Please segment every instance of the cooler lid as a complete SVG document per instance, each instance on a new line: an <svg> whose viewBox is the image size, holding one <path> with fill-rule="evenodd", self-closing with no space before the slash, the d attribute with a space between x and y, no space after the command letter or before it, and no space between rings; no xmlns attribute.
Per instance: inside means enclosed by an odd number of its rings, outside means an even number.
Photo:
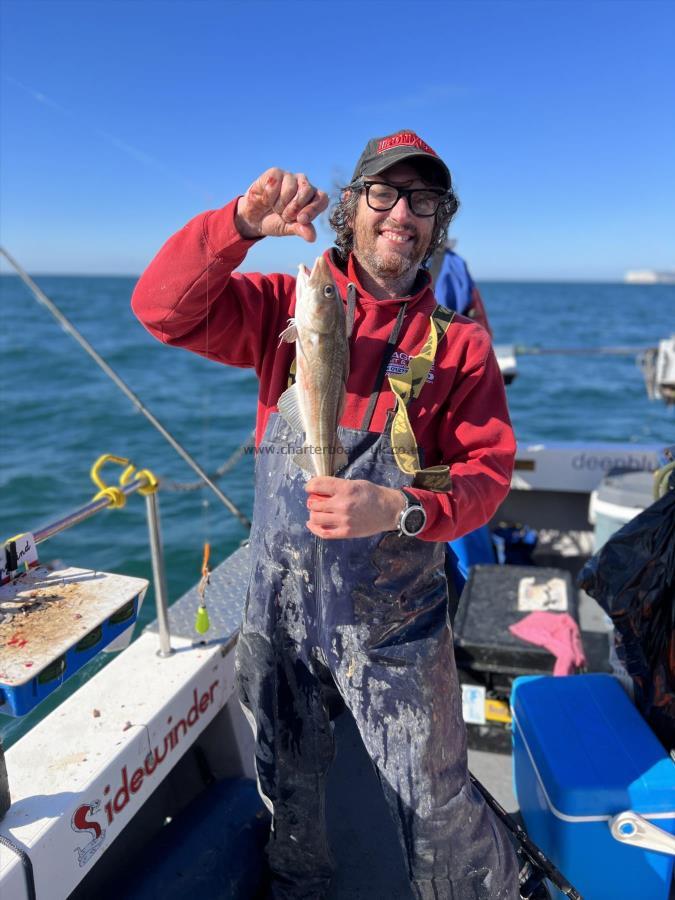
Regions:
<svg viewBox="0 0 675 900"><path fill-rule="evenodd" d="M558 613L566 612L578 621L577 594L569 573L561 569L535 566L491 565L476 565L471 567L468 580L463 591L453 628L457 665L481 670L519 675L535 672L552 672L555 660L549 651L518 638L509 631L509 626L518 622L535 610L546 610Z"/></svg>
<svg viewBox="0 0 675 900"><path fill-rule="evenodd" d="M616 679L607 674L588 674L564 677L526 676L515 679L512 695L513 727L519 730L552 812L562 818L601 819L629 809L642 815L659 814L675 817L675 765Z"/></svg>

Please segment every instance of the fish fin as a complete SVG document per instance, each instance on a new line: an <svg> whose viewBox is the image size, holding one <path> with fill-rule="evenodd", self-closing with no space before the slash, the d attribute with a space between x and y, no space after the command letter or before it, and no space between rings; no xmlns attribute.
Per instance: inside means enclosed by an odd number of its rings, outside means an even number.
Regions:
<svg viewBox="0 0 675 900"><path fill-rule="evenodd" d="M294 319L292 318L288 320L288 326L280 333L279 338L280 343L284 342L289 343L294 343L297 339L297 327Z"/></svg>
<svg viewBox="0 0 675 900"><path fill-rule="evenodd" d="M302 449L294 454L292 458L294 463L312 476L316 476L316 472L313 463L313 457L307 450L307 444Z"/></svg>
<svg viewBox="0 0 675 900"><path fill-rule="evenodd" d="M297 384L293 384L280 396L277 405L280 413L294 431L303 434L304 430L299 403L299 396L297 388Z"/></svg>
<svg viewBox="0 0 675 900"><path fill-rule="evenodd" d="M334 473L336 473L348 465L348 458L347 454L343 448L339 448L335 453L333 459L333 469Z"/></svg>
<svg viewBox="0 0 675 900"><path fill-rule="evenodd" d="M300 334L298 332L297 337L296 344L300 351L300 354L307 360L307 356L304 349L302 342L300 338ZM296 359L297 357L297 348L296 350Z"/></svg>

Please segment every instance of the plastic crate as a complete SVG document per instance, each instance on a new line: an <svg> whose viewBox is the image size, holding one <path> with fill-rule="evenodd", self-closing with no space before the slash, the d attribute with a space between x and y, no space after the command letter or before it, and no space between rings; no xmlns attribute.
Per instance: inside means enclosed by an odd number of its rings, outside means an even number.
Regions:
<svg viewBox="0 0 675 900"><path fill-rule="evenodd" d="M454 626L455 657L463 696L463 708L469 747L494 752L509 753L511 749L511 729L509 703L513 681L517 676L553 672L555 657L543 648L530 644L511 634L508 627L527 616L532 609L520 609L524 602L529 608L536 600L537 591L525 591L522 587L553 585L553 604L557 612L566 612L578 621L578 598L569 573L561 569L527 566L478 565L472 568L465 588L461 596ZM523 597L525 593L534 594L535 599Z"/></svg>
<svg viewBox="0 0 675 900"><path fill-rule="evenodd" d="M126 633L129 639L148 585L147 580L75 568L52 571L39 565L0 587L0 713L19 717L28 713L96 655Z"/></svg>

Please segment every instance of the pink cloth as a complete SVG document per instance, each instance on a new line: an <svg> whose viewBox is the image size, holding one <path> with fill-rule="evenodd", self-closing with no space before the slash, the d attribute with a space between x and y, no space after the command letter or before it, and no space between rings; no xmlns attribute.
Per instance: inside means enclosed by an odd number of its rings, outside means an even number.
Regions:
<svg viewBox="0 0 675 900"><path fill-rule="evenodd" d="M531 613L516 624L509 626L510 632L519 638L549 650L556 658L553 675L572 675L575 670L586 665L586 660L583 649L580 631L577 623L569 614L546 611L537 611Z"/></svg>

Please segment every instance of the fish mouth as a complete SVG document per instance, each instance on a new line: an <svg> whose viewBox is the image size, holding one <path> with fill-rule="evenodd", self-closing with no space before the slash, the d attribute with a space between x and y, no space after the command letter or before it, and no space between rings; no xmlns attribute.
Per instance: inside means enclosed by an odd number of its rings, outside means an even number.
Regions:
<svg viewBox="0 0 675 900"><path fill-rule="evenodd" d="M308 268L302 263L298 267L298 272L296 280L296 297L299 301L301 295L307 292L309 284L310 272Z"/></svg>
<svg viewBox="0 0 675 900"><path fill-rule="evenodd" d="M324 282L328 279L332 279L329 267L324 257L320 255L315 261L310 274L309 275L309 281L312 286L317 285Z"/></svg>

